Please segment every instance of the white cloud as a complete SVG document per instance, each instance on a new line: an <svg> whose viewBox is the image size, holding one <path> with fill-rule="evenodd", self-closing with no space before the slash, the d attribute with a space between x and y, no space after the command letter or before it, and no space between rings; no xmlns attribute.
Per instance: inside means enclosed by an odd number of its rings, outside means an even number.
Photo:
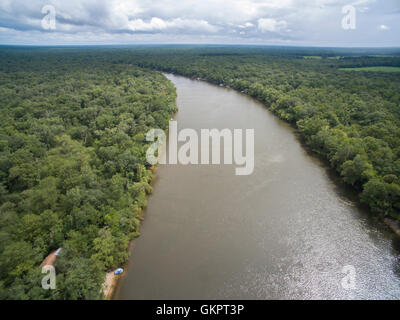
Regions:
<svg viewBox="0 0 400 320"><path fill-rule="evenodd" d="M283 20L278 21L274 19L270 18L262 18L258 20L258 29L262 31L263 32L277 32L287 27L287 22Z"/></svg>
<svg viewBox="0 0 400 320"><path fill-rule="evenodd" d="M166 23L161 19L154 17L153 17L150 22L145 22L141 19L136 19L128 22L128 26L130 30L135 31L145 31L162 30L166 28Z"/></svg>
<svg viewBox="0 0 400 320"><path fill-rule="evenodd" d="M86 37L90 37L91 44L97 40L99 44L106 42L133 43L140 41L178 42L183 39L189 42L207 42L248 43L265 43L276 39L276 43L330 45L373 45L377 43L394 46L399 45L400 19L399 0L200 0L187 0L183 1L169 0L51 0L0 0L0 44L29 42L50 44L54 41L84 42ZM344 32L341 28L342 13L340 8L347 4L355 5L357 10L357 29L353 32ZM56 8L57 29L51 32L42 29L41 22L43 16L41 12L42 6L51 4Z"/></svg>
<svg viewBox="0 0 400 320"><path fill-rule="evenodd" d="M218 31L218 28L209 24L206 20L200 20L184 19L178 18L167 21L157 17L153 17L149 22L145 22L141 19L135 19L128 22L128 26L129 30L134 31L152 32L163 31L168 29L175 30L173 29L185 30L189 30L201 32L210 32L212 33Z"/></svg>
<svg viewBox="0 0 400 320"><path fill-rule="evenodd" d="M244 23L246 24L238 25L238 27L242 29L254 27L254 24L249 22Z"/></svg>

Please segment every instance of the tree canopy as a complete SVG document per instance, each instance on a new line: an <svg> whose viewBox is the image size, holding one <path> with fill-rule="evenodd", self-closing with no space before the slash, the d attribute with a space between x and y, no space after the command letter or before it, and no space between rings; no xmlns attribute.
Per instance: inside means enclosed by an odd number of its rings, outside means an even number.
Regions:
<svg viewBox="0 0 400 320"><path fill-rule="evenodd" d="M42 50L12 51L0 52L0 230L0 296L7 299L102 299L101 287L106 271L119 266L128 259L128 242L139 234L139 217L141 210L146 204L146 193L151 192L150 182L152 174L145 158L148 143L144 139L144 134L152 127L167 129L170 117L176 110L175 101L176 97L175 88L162 74L127 64L116 64L100 56L94 58L81 52ZM42 290L41 285L42 274L39 265L50 252L60 247L64 248L56 261L57 281L57 290Z"/></svg>

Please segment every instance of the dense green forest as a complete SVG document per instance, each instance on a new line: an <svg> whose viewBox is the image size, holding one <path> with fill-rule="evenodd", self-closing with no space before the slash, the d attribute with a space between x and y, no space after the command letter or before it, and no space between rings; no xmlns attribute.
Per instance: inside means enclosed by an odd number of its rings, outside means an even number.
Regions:
<svg viewBox="0 0 400 320"><path fill-rule="evenodd" d="M146 194L151 192L150 182L152 173L145 161L146 146L145 133L151 128L167 128L170 116L176 111L175 102L176 95L174 86L160 73L124 64L114 64L76 52L39 50L4 50L0 55L0 277L0 299L102 299L101 286L105 277L105 271L119 266L128 259L128 242L137 236L141 209L146 203ZM43 260L51 251L63 247L55 266L57 273L57 290L43 290L41 286L42 275L39 266Z"/></svg>
<svg viewBox="0 0 400 320"><path fill-rule="evenodd" d="M143 136L149 128L167 128L170 115L176 111L174 86L158 70L199 78L244 92L263 102L269 109L294 126L310 149L325 159L349 185L359 192L361 201L370 207L372 214L400 219L400 73L341 70L345 68L386 67L400 67L399 51L387 48L385 56L377 56L380 52L364 49L328 49L241 47L146 46L111 48L3 48L0 52L0 266L0 299L102 299L100 289L105 272L126 261L128 242L138 235L140 210L146 205L146 193L150 192L151 172L145 162L146 143ZM40 286L41 274L40 263L53 249L63 248L57 263L57 290L44 291Z"/></svg>

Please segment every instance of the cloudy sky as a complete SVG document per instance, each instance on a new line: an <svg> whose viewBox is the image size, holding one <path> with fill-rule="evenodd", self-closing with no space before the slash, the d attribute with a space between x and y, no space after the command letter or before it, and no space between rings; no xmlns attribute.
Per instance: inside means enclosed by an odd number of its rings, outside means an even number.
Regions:
<svg viewBox="0 0 400 320"><path fill-rule="evenodd" d="M83 44L131 44L154 43L197 43L295 45L339 46L400 46L400 0L152 0L0 0L0 44L60 45Z"/></svg>

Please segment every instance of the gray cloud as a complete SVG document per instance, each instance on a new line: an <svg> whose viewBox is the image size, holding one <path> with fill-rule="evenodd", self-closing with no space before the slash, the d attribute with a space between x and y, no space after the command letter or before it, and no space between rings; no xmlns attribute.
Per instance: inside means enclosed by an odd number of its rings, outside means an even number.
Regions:
<svg viewBox="0 0 400 320"><path fill-rule="evenodd" d="M67 0L0 0L0 44L101 44L161 42L166 43L236 43L353 46L399 46L400 22L400 0L231 0L187 0L183 1L169 0ZM341 25L343 5L353 5L356 9L356 17L357 21L355 30L344 30ZM56 30L45 30L42 26L43 13L42 8L46 5L53 5L56 11Z"/></svg>

